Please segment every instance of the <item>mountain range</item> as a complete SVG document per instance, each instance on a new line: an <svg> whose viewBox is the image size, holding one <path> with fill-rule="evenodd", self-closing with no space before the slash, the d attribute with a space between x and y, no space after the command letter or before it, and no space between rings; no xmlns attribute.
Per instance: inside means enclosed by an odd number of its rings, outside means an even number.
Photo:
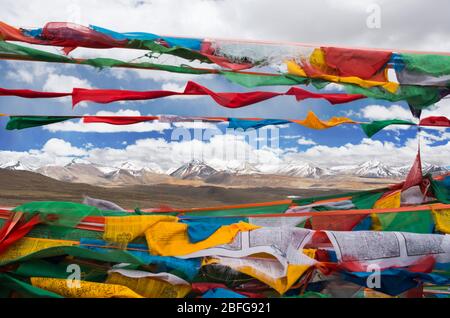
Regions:
<svg viewBox="0 0 450 318"><path fill-rule="evenodd" d="M0 164L0 169L27 171L35 172L61 181L70 182L96 184L104 186L143 184L155 184L164 183L168 184L179 183L184 180L190 184L197 181L215 184L251 183L252 176L270 183L268 176L317 179L330 179L334 177L350 176L364 178L379 178L396 179L405 178L411 166L392 167L375 160L368 161L359 165L343 166L338 166L326 168L317 167L309 163L296 163L292 162L262 171L255 165L248 163L239 166L216 169L200 160L193 160L175 169L163 170L154 162L145 167L140 167L131 162L124 162L116 167L110 167L98 165L79 159L75 159L63 166L49 165L37 168L19 161ZM437 174L450 171L445 167L427 164L423 164L424 173ZM248 179L244 183L244 178Z"/></svg>

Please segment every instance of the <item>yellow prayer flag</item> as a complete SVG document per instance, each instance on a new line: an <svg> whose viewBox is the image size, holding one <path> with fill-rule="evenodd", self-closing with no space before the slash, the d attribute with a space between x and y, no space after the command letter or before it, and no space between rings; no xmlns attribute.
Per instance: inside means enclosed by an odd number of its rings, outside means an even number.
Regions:
<svg viewBox="0 0 450 318"><path fill-rule="evenodd" d="M394 192L377 200L374 205L372 209L378 209L399 208L401 205L401 190L398 190ZM376 231L381 231L382 227L379 219L376 213L372 213L371 215L372 221L372 229ZM392 218L396 217L394 213L390 213L387 217L391 216Z"/></svg>
<svg viewBox="0 0 450 318"><path fill-rule="evenodd" d="M285 61L285 62L287 66L288 73L291 74L302 77L308 77L308 76L304 70L294 61L288 60L289 61Z"/></svg>
<svg viewBox="0 0 450 318"><path fill-rule="evenodd" d="M382 209L395 208L399 208L401 204L401 190L399 190L385 196L381 198L376 201L373 207L373 209Z"/></svg>
<svg viewBox="0 0 450 318"><path fill-rule="evenodd" d="M318 118L313 111L309 111L306 118L303 120L293 120L293 122L312 129L318 129L318 130L330 128L345 123L356 123L356 122L348 118L344 117L333 117L329 120L327 121L323 121Z"/></svg>
<svg viewBox="0 0 450 318"><path fill-rule="evenodd" d="M105 228L103 237L105 241L114 242L120 244L123 248L136 238L145 234L146 230L156 223L161 222L175 222L179 219L173 216L156 216L134 215L132 216L105 217Z"/></svg>
<svg viewBox="0 0 450 318"><path fill-rule="evenodd" d="M208 238L202 241L195 243L191 243L188 236L188 225L183 223L171 222L159 222L152 225L145 233L148 245L151 253L156 255L169 256L179 256L193 253L205 249L224 244L229 244L240 231L248 231L259 228L258 226L243 222L222 226Z"/></svg>
<svg viewBox="0 0 450 318"><path fill-rule="evenodd" d="M432 211L435 222L436 228L439 231L443 233L450 234L450 209L436 209L432 208Z"/></svg>
<svg viewBox="0 0 450 318"><path fill-rule="evenodd" d="M61 279L41 277L31 277L31 282L33 286L47 290L69 298L144 298L125 286L113 284L100 283L84 281L72 281L65 279Z"/></svg>
<svg viewBox="0 0 450 318"><path fill-rule="evenodd" d="M7 250L0 254L0 264L6 263L12 261L19 259L33 253L53 247L66 246L71 246L79 243L78 242L63 240L58 240L39 238L32 238L24 237L19 240L11 245Z"/></svg>

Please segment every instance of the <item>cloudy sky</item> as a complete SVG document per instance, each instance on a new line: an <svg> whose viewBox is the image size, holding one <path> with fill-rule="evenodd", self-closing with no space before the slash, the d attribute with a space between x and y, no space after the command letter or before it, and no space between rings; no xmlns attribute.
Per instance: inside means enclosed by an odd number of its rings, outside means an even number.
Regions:
<svg viewBox="0 0 450 318"><path fill-rule="evenodd" d="M298 42L347 46L436 51L450 51L450 2L445 0L433 0L433 6L418 0L377 1L351 0L277 0L219 0L215 1L135 0L94 1L2 0L1 20L12 25L29 28L40 27L50 21L65 21L102 26L120 32L143 31L157 34L217 38ZM417 134L415 128L393 127L368 140L358 126L343 126L323 131L316 131L292 124L273 129L259 130L253 141L223 134L227 125L195 124L196 129L194 134L193 124L144 123L130 126L116 127L97 124L84 125L75 120L49 126L9 132L4 129L7 119L0 118L0 164L10 161L20 160L31 165L65 164L75 157L110 166L130 161L139 166L157 166L164 170L178 166L195 156L218 168L243 164L245 160L259 164L262 169L287 162L309 162L322 167L334 165L358 164L368 160L377 160L396 166L412 164L417 149ZM366 99L347 104L334 106L322 100L309 100L299 103L290 97L280 97L240 109L228 109L215 104L209 97L167 98L152 101L103 104L84 104L72 110L69 99L29 100L10 97L0 97L0 113L23 115L81 115L85 114L128 115L168 114L200 116L255 117L303 119L310 109L323 118L335 116L347 116L360 121L387 119L412 119L407 107L403 102L394 104L372 99ZM0 88L24 88L49 91L70 91L73 87L145 90L163 89L182 90L188 80L193 80L216 91L247 91L218 76L182 75L152 71L113 69L99 71L87 66L60 65L44 63L0 61ZM428 129L421 133L423 161L446 166L450 157L449 131ZM129 60L143 55L143 51L123 50L97 50L77 49L72 56L79 57L109 56ZM422 115L450 115L450 100L443 100ZM369 28L366 23L374 4L380 8L380 28ZM287 87L264 87L260 90L285 91ZM40 48L52 52L58 52L54 47ZM189 129L189 139L182 129ZM339 88L331 87L330 92Z"/></svg>

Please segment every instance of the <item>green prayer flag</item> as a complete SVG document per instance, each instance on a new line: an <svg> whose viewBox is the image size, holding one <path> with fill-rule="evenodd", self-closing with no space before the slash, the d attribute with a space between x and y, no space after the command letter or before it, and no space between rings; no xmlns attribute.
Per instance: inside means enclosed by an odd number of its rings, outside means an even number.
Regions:
<svg viewBox="0 0 450 318"><path fill-rule="evenodd" d="M434 178L429 178L429 179L431 183L431 188L433 192L434 195L439 202L447 204L450 204L450 183L448 180L450 177L446 177L446 182L444 181L440 181L432 179Z"/></svg>
<svg viewBox="0 0 450 318"><path fill-rule="evenodd" d="M262 206L249 207L243 208L210 210L191 212L185 212L186 217L187 216L237 216L253 215L272 214L281 214L285 212L289 208L290 204L276 204L278 205Z"/></svg>
<svg viewBox="0 0 450 318"><path fill-rule="evenodd" d="M8 55L17 56L28 57L32 60L42 61L47 62L58 62L71 63L75 62L72 59L62 55L55 54L40 50L18 45L0 40L0 55Z"/></svg>
<svg viewBox="0 0 450 318"><path fill-rule="evenodd" d="M134 63L130 63L114 59L108 58L95 58L81 61L79 64L88 65L96 67L102 69L108 67L125 67L145 69L149 69L167 71L176 73L197 74L209 74L215 72L212 70L201 70L193 68L186 66L177 66L157 64L146 62Z"/></svg>
<svg viewBox="0 0 450 318"><path fill-rule="evenodd" d="M106 262L117 263L129 263L133 264L146 265L144 261L126 251L118 249L104 249L100 252L78 246L58 246L56 247L52 247L37 251L22 257L12 260L0 261L0 265L5 265L17 262L22 262L26 261L51 257L65 255L69 255L76 258L89 259Z"/></svg>
<svg viewBox="0 0 450 318"><path fill-rule="evenodd" d="M64 260L56 264L40 259L36 259L34 260L26 261L19 264L19 266L14 273L24 277L47 277L52 278L67 279L70 273L67 270L68 266L74 264L78 265L82 274L82 280L89 281L97 280L99 277L104 279L98 282L103 282L107 275L107 269L89 264L79 263L76 259L68 260Z"/></svg>
<svg viewBox="0 0 450 318"><path fill-rule="evenodd" d="M396 231L418 233L432 233L434 223L431 211L421 211L417 212L411 212L389 213L381 213L377 214L377 216L383 231Z"/></svg>
<svg viewBox="0 0 450 318"><path fill-rule="evenodd" d="M71 202L47 201L38 202L30 202L19 206L13 209L12 212L23 212L31 215L39 213L44 223L63 228L74 228L81 220L87 216L103 216L102 211L95 207Z"/></svg>
<svg viewBox="0 0 450 318"><path fill-rule="evenodd" d="M249 74L241 73L226 71L221 71L220 74L221 74L230 81L248 88L251 88L259 86L284 85L290 85L307 84L310 80L310 79L297 76L287 75L275 75L277 76L267 75Z"/></svg>
<svg viewBox="0 0 450 318"><path fill-rule="evenodd" d="M369 191L363 193L357 194L352 197L352 203L355 205L356 209L372 209L376 201L382 196L384 192L377 192Z"/></svg>
<svg viewBox="0 0 450 318"><path fill-rule="evenodd" d="M9 120L6 126L6 130L12 130L17 129L19 130L27 128L42 126L59 122L65 121L70 119L77 118L77 117L64 116L60 117L52 116L10 116Z"/></svg>
<svg viewBox="0 0 450 318"><path fill-rule="evenodd" d="M0 273L0 285L1 285L17 292L21 294L22 296L27 297L52 298L62 298L62 296L47 290L39 288L4 273Z"/></svg>
<svg viewBox="0 0 450 318"><path fill-rule="evenodd" d="M211 63L209 59L200 53L196 51L184 47L176 46L169 48L161 45L153 41L145 40L132 40L128 42L127 47L135 49L146 49L152 52L150 53L166 54L176 56L184 59L192 61L194 60L198 60L202 62Z"/></svg>
<svg viewBox="0 0 450 318"><path fill-rule="evenodd" d="M359 198L372 195L373 193L378 194L378 192L383 193L389 189L387 188L383 188L381 189L372 190L364 191L357 191L338 194L329 195L323 196L310 197L302 199L295 199L294 198L293 203L298 205L300 206L305 205L312 204L318 201L336 199L346 197L353 197L358 199Z"/></svg>
<svg viewBox="0 0 450 318"><path fill-rule="evenodd" d="M369 138L371 137L384 128L390 125L416 125L416 124L410 121L400 120L395 119L393 120L388 120L374 121L368 124L364 123L360 124L361 127L365 133Z"/></svg>
<svg viewBox="0 0 450 318"><path fill-rule="evenodd" d="M407 70L423 74L423 73L436 76L442 76L450 74L450 56L445 55L427 54L417 54L401 53L400 56Z"/></svg>
<svg viewBox="0 0 450 318"><path fill-rule="evenodd" d="M23 262L19 264L19 266L14 273L21 276L26 277L45 277L65 279L67 278L69 274L66 270L67 269L67 265L56 264L45 261L46 260L37 259Z"/></svg>
<svg viewBox="0 0 450 318"><path fill-rule="evenodd" d="M428 86L404 85L399 87L396 93L392 93L380 87L365 88L357 85L346 84L342 84L345 88L346 92L350 94L361 94L370 98L386 100L393 102L403 101L407 101L409 105L417 109L422 109L434 104L441 99L440 89L436 87Z"/></svg>

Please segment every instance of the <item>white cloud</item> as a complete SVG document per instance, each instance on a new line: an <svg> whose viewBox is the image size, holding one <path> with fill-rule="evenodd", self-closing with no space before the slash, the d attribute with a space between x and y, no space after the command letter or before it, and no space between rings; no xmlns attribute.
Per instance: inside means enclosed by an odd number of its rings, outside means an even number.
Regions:
<svg viewBox="0 0 450 318"><path fill-rule="evenodd" d="M331 83L327 85L326 85L324 89L326 91L334 91L341 92L345 91L345 87L343 85L336 83Z"/></svg>
<svg viewBox="0 0 450 318"><path fill-rule="evenodd" d="M86 151L83 149L75 147L73 147L70 143L63 140L61 139L53 138L48 140L45 144L42 149L42 151L51 155L62 156L81 156L86 155Z"/></svg>
<svg viewBox="0 0 450 318"><path fill-rule="evenodd" d="M32 83L34 78L32 73L29 71L25 69L16 69L16 71L15 72L11 72L11 71L6 74L6 78L12 80L25 83L30 84Z"/></svg>
<svg viewBox="0 0 450 318"><path fill-rule="evenodd" d="M78 78L74 76L56 74L52 73L48 77L46 81L43 86L43 91L60 92L71 92L73 88L92 88L92 85L87 80Z"/></svg>
<svg viewBox="0 0 450 318"><path fill-rule="evenodd" d="M413 117L410 110L404 107L397 105L388 106L376 105L370 105L361 109L360 113L353 113L353 115L366 118L369 120L382 120L397 119L408 120L417 123L420 121ZM450 99L443 99L434 105L424 109L422 112L421 117L422 119L431 116L444 116L450 118ZM411 129L411 126L399 125L392 125L385 128L385 130L389 130L397 132L403 130ZM437 130L440 128L434 128Z"/></svg>
<svg viewBox="0 0 450 318"><path fill-rule="evenodd" d="M423 118L431 116L444 116L448 118L450 118L450 98L444 98L433 106L427 108L423 110L421 118Z"/></svg>
<svg viewBox="0 0 450 318"><path fill-rule="evenodd" d="M297 139L303 137L303 135L282 135L284 136L280 136L280 138L285 139Z"/></svg>
<svg viewBox="0 0 450 318"><path fill-rule="evenodd" d="M420 133L421 138L428 144L432 144L438 142L447 141L445 140L450 140L450 132L449 132L444 129L440 129L424 130L422 129Z"/></svg>
<svg viewBox="0 0 450 318"><path fill-rule="evenodd" d="M313 140L302 137L298 139L297 142L300 145L316 145L316 141L315 143Z"/></svg>
<svg viewBox="0 0 450 318"><path fill-rule="evenodd" d="M21 152L15 151L1 151L0 162L2 164L9 162L14 162L19 161L25 165L36 169L46 165L60 165L60 166L68 164L74 157L82 157L88 155L88 150L72 146L69 142L56 138L51 138L43 145L42 149L32 149L28 151Z"/></svg>
<svg viewBox="0 0 450 318"><path fill-rule="evenodd" d="M13 62L12 62L7 62L12 69L5 75L9 79L20 83L24 83L28 85L38 86L38 88L36 89L51 92L60 92L62 93L71 92L74 87L82 88L92 88L91 84L88 80L69 75L61 74L61 71L66 71L71 69L72 65L60 65L58 70L50 64L46 63ZM54 100L66 104L70 104L70 97L61 97ZM84 102L77 104L82 107L88 105Z"/></svg>
<svg viewBox="0 0 450 318"><path fill-rule="evenodd" d="M79 157L97 164L109 166L117 166L126 161L134 163L139 166L144 167L152 163L160 166L164 170L175 168L192 159L202 159L213 167L220 170L231 165L244 164L249 161L263 171L270 171L286 162L309 162L320 167L331 167L339 165L359 164L366 161L375 159L393 166L399 166L410 165L414 160L417 150L418 138L407 139L403 145L399 146L391 142L384 142L367 138L358 143L349 143L342 146L334 147L314 144L305 137L303 141L311 147L303 151L299 151L292 148L288 149L272 148L274 142L262 147L257 141L258 134L250 144L243 135L214 135L207 141L195 140L190 134L168 141L161 138L155 139L150 138L137 140L132 144L123 144L125 148L101 148L88 146L83 149L76 147L61 139L52 138L40 149L35 149L25 152L0 151L1 163L17 160L36 166L52 164L67 164L74 157ZM444 131L436 132L423 131L421 135L422 145L421 144L422 161L433 164L447 166L450 153L449 133Z"/></svg>
<svg viewBox="0 0 450 318"><path fill-rule="evenodd" d="M421 0L398 0L394 2L383 0L368 0L348 1L324 0L320 1L310 0L299 1L281 0L275 6L271 0L258 0L256 6L254 0L205 1L201 0L158 0L134 2L119 0L113 1L99 0L95 1L61 0L57 1L43 0L30 1L24 0L2 0L3 6L9 9L2 12L2 20L16 26L29 27L31 23L35 27L41 27L48 21L68 21L85 25L94 24L120 32L140 31L158 34L204 38L217 38L286 41L299 41L326 45L355 46L414 49L439 50L448 51L450 47L449 22L446 14L450 9L450 3L445 0L434 0L434 6L424 6ZM110 74L120 79L131 78L152 79L156 81L184 81L199 77L195 75L170 73L161 71L112 69ZM127 50L121 49L95 50L79 48L72 55L82 57L99 57L106 56L129 61L143 55L146 51ZM366 24L368 4L377 3L382 7L382 29L369 29ZM18 76L31 84L31 77L22 71ZM163 56L159 62L171 64L173 57ZM311 25L316 25L318 19L327 22L311 29ZM411 17L420 17L420 23L411 23ZM188 63L193 66L208 67L212 66L198 63ZM39 48L55 52L55 48L43 46ZM201 75L202 79L214 77ZM300 20L298 12L302 12Z"/></svg>
<svg viewBox="0 0 450 318"><path fill-rule="evenodd" d="M10 80L15 81L20 83L31 84L39 80L47 74L55 71L54 67L50 65L42 63L27 63L15 61L8 61L7 63L13 70L6 72L6 78Z"/></svg>
<svg viewBox="0 0 450 318"><path fill-rule="evenodd" d="M199 79L199 75L192 74L174 73L165 71L149 70L145 70L138 69L134 70L127 70L127 73L130 78L135 78L136 76L141 79L149 79L153 80L157 82L161 82L176 81L184 83L190 80L194 81ZM202 80L208 79L212 79L214 75L201 75ZM119 76L123 76L123 72L119 71ZM114 69L110 70L115 73L117 69L112 68Z"/></svg>
<svg viewBox="0 0 450 318"><path fill-rule="evenodd" d="M123 0L109 1L104 0L90 1L68 0L51 1L47 0L31 1L21 0L3 0L3 5L9 9L2 13L2 19L16 26L29 26L31 22L37 28L50 21L68 21L86 25L92 24L106 27L119 32L137 31L168 35L189 36L204 38L228 38L285 41L302 41L306 43L336 44L343 46L363 46L374 47L437 50L448 51L450 47L449 24L446 13L450 10L450 3L445 0L434 0L434 6L424 6L421 0L399 0L395 2L383 0L368 0L348 1L324 0L320 1L308 0L300 1L280 0L275 7L271 0L259 0L257 5L251 0L205 1L163 0L142 1L137 5ZM382 10L382 27L378 29L369 29L365 23L369 15L366 10L371 3L379 4ZM126 60L132 60L146 51L116 50L96 50L96 56L120 57ZM74 54L88 55L87 49L78 48ZM317 23L317 19L328 22L314 28L309 27ZM420 17L421 23L411 23L411 17ZM143 71L150 77L156 75L154 71ZM298 12L302 12L302 18L298 20Z"/></svg>
<svg viewBox="0 0 450 318"><path fill-rule="evenodd" d="M371 105L364 107L361 111L362 116L370 120L384 120L395 119L410 120L414 120L410 110L398 105L387 106L375 105Z"/></svg>
<svg viewBox="0 0 450 318"><path fill-rule="evenodd" d="M353 110L343 110L341 111L344 116L349 117L350 117L350 118L355 116L357 117L361 117L360 113L357 112Z"/></svg>
<svg viewBox="0 0 450 318"><path fill-rule="evenodd" d="M397 146L393 143L389 142L384 142L365 138L360 143L356 144L349 143L342 146L334 147L319 145L310 148L302 152L287 155L286 158L290 157L294 160L311 162L320 166L327 167L338 165L352 164L356 164L375 159L390 165L396 166L407 165L412 163L417 152L417 138L407 139L403 146ZM448 159L450 156L450 142L439 146L432 146L436 141L424 136L421 149L422 157L422 161L439 165L448 165Z"/></svg>

